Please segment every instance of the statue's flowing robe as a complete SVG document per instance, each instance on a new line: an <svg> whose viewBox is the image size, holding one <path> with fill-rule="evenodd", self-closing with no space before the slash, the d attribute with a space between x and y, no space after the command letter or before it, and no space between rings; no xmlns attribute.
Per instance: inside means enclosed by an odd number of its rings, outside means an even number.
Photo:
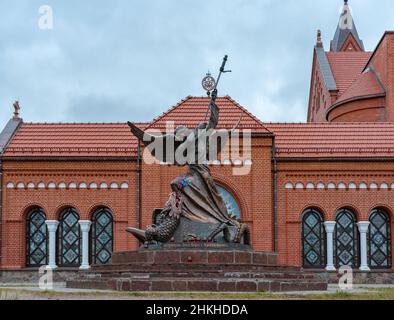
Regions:
<svg viewBox="0 0 394 320"><path fill-rule="evenodd" d="M231 225L237 224L237 221L231 218L228 213L226 205L217 189L209 168L205 165L197 165L191 164L187 166L190 168L187 173L176 178L172 181L171 186L172 190L182 199L182 216L193 221L207 223L219 224L224 223Z"/></svg>

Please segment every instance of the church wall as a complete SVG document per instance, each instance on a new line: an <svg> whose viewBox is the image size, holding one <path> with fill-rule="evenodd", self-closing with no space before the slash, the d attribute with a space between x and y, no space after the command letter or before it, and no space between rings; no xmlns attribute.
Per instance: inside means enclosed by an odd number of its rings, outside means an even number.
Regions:
<svg viewBox="0 0 394 320"><path fill-rule="evenodd" d="M376 71L382 82L386 90L386 103L387 121L394 121L394 58L394 33L390 32L386 32L386 33L382 39L368 65L372 67Z"/></svg>
<svg viewBox="0 0 394 320"><path fill-rule="evenodd" d="M11 161L3 161L4 173L3 186L3 205L2 230L3 234L2 253L3 258L2 263L2 268L21 268L25 266L25 249L26 217L30 209L38 206L44 209L48 220L57 220L62 209L69 206L73 207L78 211L81 220L91 220L93 211L98 207L105 206L111 210L114 218L114 251L121 251L135 249L137 245L136 241L125 233L126 226L135 225L136 217L136 185L135 162L126 161ZM68 187L70 183L74 183L78 186L82 183L86 183L88 188L80 188L72 189ZM115 189L110 188L111 183L116 183L119 187ZM89 187L90 183L97 183L97 188ZM108 188L100 188L101 183L106 183ZM15 185L12 189L7 185L11 182ZM39 189L39 184L43 182L46 185ZM66 188L58 186L62 183L66 183ZM55 183L52 189L51 183Z"/></svg>
<svg viewBox="0 0 394 320"><path fill-rule="evenodd" d="M332 109L332 110L328 115L328 121L331 122L385 122L387 119L385 104L385 98L381 97L379 98L375 98L360 100L352 101L338 106Z"/></svg>
<svg viewBox="0 0 394 320"><path fill-rule="evenodd" d="M333 221L339 208L348 208L356 214L358 221L367 221L372 210L376 208L384 208L391 217L391 226L394 227L393 215L394 211L394 189L389 188L394 181L394 164L390 162L376 162L370 161L362 162L342 161L334 162L280 161L278 165L278 221L279 259L282 264L302 266L302 245L301 240L302 214L306 208L316 208L324 217L324 221ZM322 189L317 188L318 183L323 183L326 188ZM291 183L294 188L286 188L286 183ZM348 188L351 183L356 185L356 189ZM332 190L329 186L330 182L336 186ZM296 184L302 184L302 188L296 188ZM392 251L394 246L392 241Z"/></svg>
<svg viewBox="0 0 394 320"><path fill-rule="evenodd" d="M308 122L326 122L326 115L327 107L332 105L333 101L330 92L326 89L326 85L318 62L316 58L316 53L313 54L315 55L314 62L312 68L312 78L310 92L310 96L308 116Z"/></svg>

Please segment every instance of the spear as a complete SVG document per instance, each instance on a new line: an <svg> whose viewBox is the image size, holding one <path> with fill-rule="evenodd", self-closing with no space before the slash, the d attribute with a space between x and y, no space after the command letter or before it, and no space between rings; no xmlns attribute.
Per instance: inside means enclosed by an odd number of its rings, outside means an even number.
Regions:
<svg viewBox="0 0 394 320"><path fill-rule="evenodd" d="M225 66L228 59L228 55L225 55L223 59L223 61L219 71L219 74L215 83L214 89L213 89L210 102L205 116L204 122L206 121L208 114L209 110L210 110L209 106L213 103L215 103L217 96L217 88L222 74L225 73L231 72L231 70L225 70Z"/></svg>

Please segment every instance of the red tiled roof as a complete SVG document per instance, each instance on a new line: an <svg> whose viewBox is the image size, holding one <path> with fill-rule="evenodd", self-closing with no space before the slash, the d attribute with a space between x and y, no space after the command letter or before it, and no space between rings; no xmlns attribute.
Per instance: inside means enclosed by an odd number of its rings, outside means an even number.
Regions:
<svg viewBox="0 0 394 320"><path fill-rule="evenodd" d="M373 52L350 52L326 52L327 57L335 80L338 91L338 96L341 96L350 86L358 77L362 72Z"/></svg>
<svg viewBox="0 0 394 320"><path fill-rule="evenodd" d="M335 103L336 104L351 99L359 97L371 96L375 95L384 94L385 91L381 84L378 80L374 72L370 71L362 74L359 77L341 96Z"/></svg>
<svg viewBox="0 0 394 320"><path fill-rule="evenodd" d="M276 151L278 157L287 158L337 158L335 157L348 158L361 157L370 158L377 157L390 158L394 157L394 123L296 123L292 124L288 123L273 124L265 123L264 125L275 134Z"/></svg>
<svg viewBox="0 0 394 320"><path fill-rule="evenodd" d="M131 132L126 123L23 123L18 130L4 154L4 157L71 157L75 156L82 157L131 157L136 155L137 149L137 139ZM137 124L142 128L148 124L141 123Z"/></svg>
<svg viewBox="0 0 394 320"><path fill-rule="evenodd" d="M181 125L184 125L190 128L196 127L201 122L203 122L206 116L210 99L207 97L193 97L189 96L151 122L151 124L145 129L154 129L165 130L167 122L172 121L174 122L174 127ZM220 109L218 129L230 129L234 127L242 116L242 118L238 129L250 129L254 132L263 133L270 133L264 126L260 120L249 112L230 97L226 96L224 97L218 97L216 103ZM210 118L208 113L206 121Z"/></svg>

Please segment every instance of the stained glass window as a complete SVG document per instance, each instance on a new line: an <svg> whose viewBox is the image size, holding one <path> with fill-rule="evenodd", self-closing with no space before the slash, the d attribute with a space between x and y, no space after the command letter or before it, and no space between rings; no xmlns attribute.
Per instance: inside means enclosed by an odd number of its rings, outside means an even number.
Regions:
<svg viewBox="0 0 394 320"><path fill-rule="evenodd" d="M380 209L375 209L371 214L369 219L370 223L369 231L368 235L369 245L369 252L368 256L369 260L369 266L372 268L391 268L391 235L390 220L388 215L385 211Z"/></svg>
<svg viewBox="0 0 394 320"><path fill-rule="evenodd" d="M239 207L235 199L230 192L225 189L225 188L221 186L217 186L217 188L225 203L229 214L236 219L240 219L241 215Z"/></svg>
<svg viewBox="0 0 394 320"><path fill-rule="evenodd" d="M336 218L335 234L334 239L335 243L334 248L335 263L338 268L342 266L350 266L354 268L359 267L359 244L358 229L356 223L356 217L350 210L346 209L342 209L338 211Z"/></svg>
<svg viewBox="0 0 394 320"><path fill-rule="evenodd" d="M110 210L106 208L99 208L93 215L93 220L91 234L91 259L93 264L105 264L109 262L111 258L113 249L113 218L112 214Z"/></svg>
<svg viewBox="0 0 394 320"><path fill-rule="evenodd" d="M309 209L304 212L302 222L302 231L303 265L306 268L324 268L326 264L325 251L325 233L322 216L319 212L313 209Z"/></svg>
<svg viewBox="0 0 394 320"><path fill-rule="evenodd" d="M47 263L47 259L48 255L47 250L47 228L45 223L46 219L46 216L44 212L41 208L36 208L31 211L28 216L27 223L27 266L34 267L48 264Z"/></svg>
<svg viewBox="0 0 394 320"><path fill-rule="evenodd" d="M79 216L74 208L67 208L61 213L60 217L60 221L58 229L58 265L63 266L79 266L81 262L81 234L79 222Z"/></svg>

